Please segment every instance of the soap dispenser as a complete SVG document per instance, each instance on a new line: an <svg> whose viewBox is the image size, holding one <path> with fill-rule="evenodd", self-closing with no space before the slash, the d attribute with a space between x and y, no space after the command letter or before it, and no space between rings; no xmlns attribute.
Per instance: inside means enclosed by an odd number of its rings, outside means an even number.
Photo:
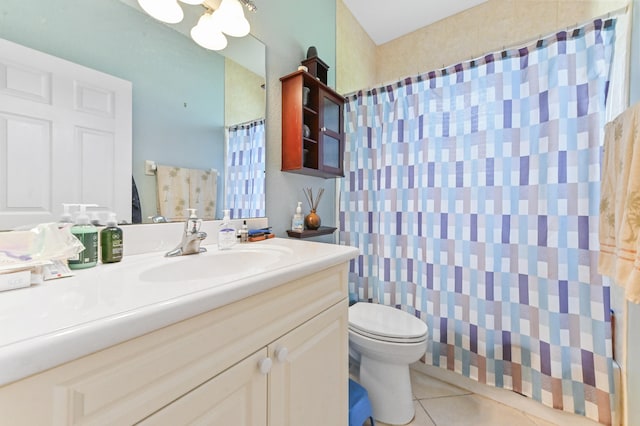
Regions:
<svg viewBox="0 0 640 426"><path fill-rule="evenodd" d="M218 235L218 246L219 250L227 250L231 248L236 242L236 230L231 221L229 215L229 210L224 210L224 216L219 228Z"/></svg>
<svg viewBox="0 0 640 426"><path fill-rule="evenodd" d="M62 204L63 208L63 213L60 218L58 222L58 228L61 229L68 228L72 227L74 223L72 217L70 210L70 207L75 206L78 204L74 204L64 203Z"/></svg>
<svg viewBox="0 0 640 426"><path fill-rule="evenodd" d="M301 203L302 202L298 201L296 210L294 216L293 214L292 223L292 231L299 232L303 232L304 228L304 217L302 213Z"/></svg>
<svg viewBox="0 0 640 426"><path fill-rule="evenodd" d="M123 234L122 229L117 226L116 213L111 212L106 223L106 227L100 231L101 259L102 263L115 263L121 261L123 256Z"/></svg>
<svg viewBox="0 0 640 426"><path fill-rule="evenodd" d="M92 205L83 204L79 204L80 210L75 223L70 229L71 233L83 244L84 249L74 257L68 260L69 269L82 269L96 266L98 257L98 233L96 227L92 225L86 212L86 207Z"/></svg>

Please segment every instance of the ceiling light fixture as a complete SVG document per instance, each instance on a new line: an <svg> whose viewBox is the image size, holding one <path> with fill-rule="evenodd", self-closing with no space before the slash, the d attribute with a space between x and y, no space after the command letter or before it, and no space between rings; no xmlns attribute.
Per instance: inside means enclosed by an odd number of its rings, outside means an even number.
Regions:
<svg viewBox="0 0 640 426"><path fill-rule="evenodd" d="M238 0L223 0L219 8L216 12L220 14L220 23L222 32L234 37L244 37L250 32L250 24L246 19L243 12L242 6Z"/></svg>
<svg viewBox="0 0 640 426"><path fill-rule="evenodd" d="M206 10L191 31L191 37L198 45L211 50L221 50L227 46L227 40L224 34L234 37L244 37L250 33L250 25L243 12L243 6L253 13L258 9L252 0L222 0L218 9L212 10L209 3L204 0L179 0L183 3L190 5L202 5ZM138 4L147 14L160 21L171 24L179 23L184 17L184 13L177 0L138 0Z"/></svg>
<svg viewBox="0 0 640 426"><path fill-rule="evenodd" d="M199 45L204 48L211 50L223 50L227 45L227 40L221 30L218 10L212 13L208 11L200 17L197 25L192 28L191 33L192 39Z"/></svg>
<svg viewBox="0 0 640 426"><path fill-rule="evenodd" d="M184 17L183 11L176 0L138 0L138 3L143 10L148 14L159 21L172 24L179 23Z"/></svg>

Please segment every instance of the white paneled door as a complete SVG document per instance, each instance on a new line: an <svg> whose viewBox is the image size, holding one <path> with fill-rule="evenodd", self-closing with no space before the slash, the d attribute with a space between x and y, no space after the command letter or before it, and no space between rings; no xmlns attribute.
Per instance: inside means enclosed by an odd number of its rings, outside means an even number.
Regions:
<svg viewBox="0 0 640 426"><path fill-rule="evenodd" d="M119 219L131 221L132 121L132 86L130 82L5 40L0 39L0 230L12 229L16 227L58 220L62 212L62 203L92 203L116 212Z"/></svg>

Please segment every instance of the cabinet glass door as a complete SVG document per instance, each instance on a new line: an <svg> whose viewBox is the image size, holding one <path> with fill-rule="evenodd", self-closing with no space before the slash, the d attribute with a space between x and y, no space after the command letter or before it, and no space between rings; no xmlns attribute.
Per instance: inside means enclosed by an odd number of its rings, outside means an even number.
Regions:
<svg viewBox="0 0 640 426"><path fill-rule="evenodd" d="M328 94L322 95L322 107L320 135L321 145L320 143L322 153L320 157L322 164L322 169L334 173L338 175L342 175L343 161L342 137L343 133L342 128L343 124L342 119L342 110L343 104L334 99Z"/></svg>
<svg viewBox="0 0 640 426"><path fill-rule="evenodd" d="M325 96L323 104L323 109L324 127L328 130L339 134L342 133L340 118L342 105L338 104L330 98L326 97Z"/></svg>
<svg viewBox="0 0 640 426"><path fill-rule="evenodd" d="M340 140L332 136L325 132L322 136L322 160L323 166L332 168L337 169L341 168L340 159Z"/></svg>

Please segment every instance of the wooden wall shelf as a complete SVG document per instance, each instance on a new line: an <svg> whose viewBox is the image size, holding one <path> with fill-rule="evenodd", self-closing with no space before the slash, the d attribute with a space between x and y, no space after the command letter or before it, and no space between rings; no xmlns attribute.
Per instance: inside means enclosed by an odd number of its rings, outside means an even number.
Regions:
<svg viewBox="0 0 640 426"><path fill-rule="evenodd" d="M305 229L304 231L300 232L290 230L286 230L289 237L302 239L305 238L309 238L318 236L331 234L336 231L337 227L326 227L322 226L316 230L309 230Z"/></svg>

